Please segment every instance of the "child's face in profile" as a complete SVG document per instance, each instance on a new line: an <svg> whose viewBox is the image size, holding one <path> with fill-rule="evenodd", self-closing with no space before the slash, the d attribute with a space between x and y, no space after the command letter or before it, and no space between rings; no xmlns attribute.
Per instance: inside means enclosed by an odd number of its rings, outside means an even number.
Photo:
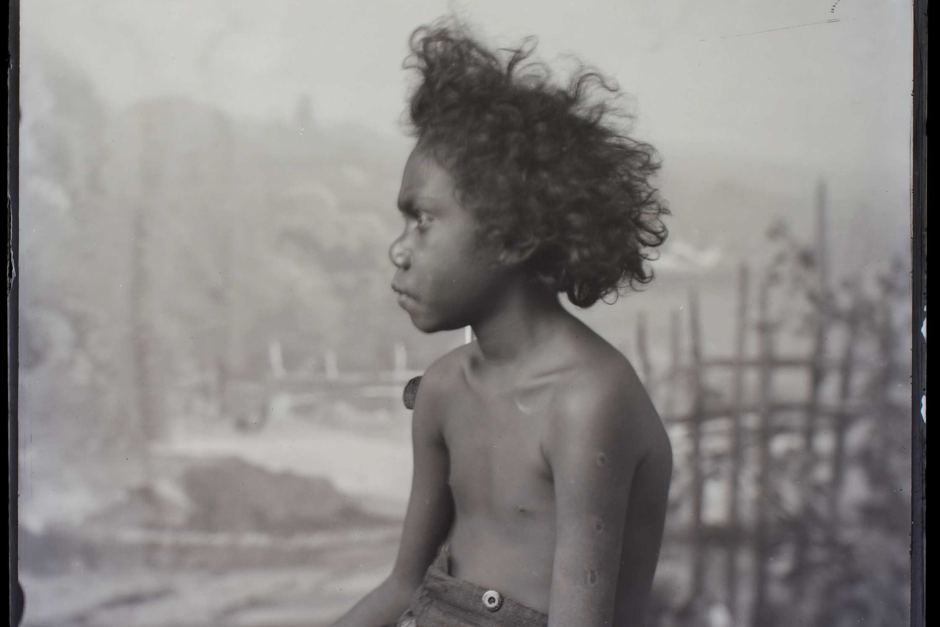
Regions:
<svg viewBox="0 0 940 627"><path fill-rule="evenodd" d="M397 270L392 285L401 307L406 310L415 326L425 332L455 329L474 323L491 306L503 272L495 247L480 240L475 216L458 202L452 177L431 155L419 147L412 152L406 164L397 204L405 219L405 231L391 244L389 255Z"/></svg>

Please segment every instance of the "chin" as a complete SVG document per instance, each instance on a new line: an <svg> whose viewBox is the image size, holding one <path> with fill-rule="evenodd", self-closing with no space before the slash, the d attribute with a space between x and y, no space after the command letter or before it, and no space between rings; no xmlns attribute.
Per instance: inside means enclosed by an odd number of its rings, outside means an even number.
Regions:
<svg viewBox="0 0 940 627"><path fill-rule="evenodd" d="M424 333L433 333L441 329L435 322L437 322L421 315L409 312L409 316L414 327L418 330Z"/></svg>
<svg viewBox="0 0 940 627"><path fill-rule="evenodd" d="M435 319L414 314L410 315L413 326L420 331L426 334L430 334L442 331L448 331L460 329L467 325L459 324L452 324L439 319Z"/></svg>
<svg viewBox="0 0 940 627"><path fill-rule="evenodd" d="M412 322L416 329L426 334L430 334L451 329L447 326L426 321L413 319Z"/></svg>

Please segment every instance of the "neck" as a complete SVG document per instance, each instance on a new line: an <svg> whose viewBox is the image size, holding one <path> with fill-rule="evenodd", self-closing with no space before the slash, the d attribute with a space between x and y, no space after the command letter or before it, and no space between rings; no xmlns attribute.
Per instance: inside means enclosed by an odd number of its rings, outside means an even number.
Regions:
<svg viewBox="0 0 940 627"><path fill-rule="evenodd" d="M525 281L509 289L504 290L486 316L471 325L481 354L484 360L491 363L505 363L519 359L538 346L565 314L556 293L535 282Z"/></svg>

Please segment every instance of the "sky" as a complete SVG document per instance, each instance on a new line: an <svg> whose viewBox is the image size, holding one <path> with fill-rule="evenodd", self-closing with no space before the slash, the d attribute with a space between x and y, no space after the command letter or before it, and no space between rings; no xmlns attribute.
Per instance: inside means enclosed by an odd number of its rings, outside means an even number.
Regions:
<svg viewBox="0 0 940 627"><path fill-rule="evenodd" d="M800 161L823 171L837 165L907 179L909 141L911 74L910 3L893 0L721 0L702 2L691 0L468 1L290 0L27 0L22 3L22 45L54 48L89 73L105 99L118 105L173 94L211 103L233 113L256 117L288 116L300 94L311 94L317 119L325 123L350 122L396 137L409 77L401 68L410 31L450 11L464 17L489 42L509 46L532 34L539 38L542 58L562 66L572 54L618 79L638 117L636 133L661 145L706 153L715 151L782 163Z"/></svg>
<svg viewBox="0 0 940 627"><path fill-rule="evenodd" d="M746 247L745 255L758 254L763 244L750 213L767 223L782 214L804 235L811 229L816 182L826 180L836 240L857 250L850 266L861 259L875 266L910 247L911 5L899 0L584 0L574 1L491 0L265 0L25 0L21 6L24 78L32 71L30 51L52 50L85 73L106 102L118 108L151 98L180 97L211 105L238 117L262 120L291 118L301 96L310 97L316 124L352 124L387 138L387 148L404 159L411 141L403 131L403 110L412 76L401 68L411 31L450 12L464 19L487 44L513 47L532 34L539 39L538 55L564 75L577 58L616 79L626 95L624 103L636 117L633 135L654 145L663 157L662 188L674 210L672 243L687 239L702 247L728 236ZM23 102L24 118L31 114L29 101Z"/></svg>

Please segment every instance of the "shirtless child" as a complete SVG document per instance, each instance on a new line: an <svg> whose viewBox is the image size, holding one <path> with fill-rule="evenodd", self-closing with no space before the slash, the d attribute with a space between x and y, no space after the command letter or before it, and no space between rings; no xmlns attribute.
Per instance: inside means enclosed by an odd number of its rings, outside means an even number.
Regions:
<svg viewBox="0 0 940 627"><path fill-rule="evenodd" d="M399 552L390 576L338 621L335 627L550 625L554 627L641 626L661 543L672 464L671 446L655 408L626 358L562 307L560 293L581 308L652 277L645 261L667 234L661 219L668 211L648 180L657 168L653 149L622 134L611 121L613 89L598 74L582 73L567 88L554 86L545 67L529 60L533 47L501 53L488 52L459 25L440 23L413 33L409 66L422 78L410 99L410 116L418 142L405 167L398 203L406 226L389 251L396 270L392 287L415 326L426 333L471 326L476 340L436 360L421 379L413 415L414 476Z"/></svg>

